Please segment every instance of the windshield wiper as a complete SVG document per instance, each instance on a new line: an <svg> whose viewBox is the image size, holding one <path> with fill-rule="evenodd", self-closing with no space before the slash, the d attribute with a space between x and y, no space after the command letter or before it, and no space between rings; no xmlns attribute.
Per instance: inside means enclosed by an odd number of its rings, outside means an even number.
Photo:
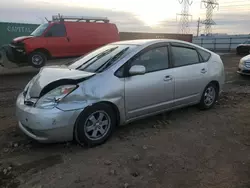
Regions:
<svg viewBox="0 0 250 188"><path fill-rule="evenodd" d="M116 60L122 56L129 48L128 46L127 48L125 48L115 55L109 59L102 65L95 71L97 72L101 72L107 68Z"/></svg>
<svg viewBox="0 0 250 188"><path fill-rule="evenodd" d="M95 61L94 61L85 67L83 68L85 69L95 62L96 61L104 56L108 54L117 48L119 47L113 47L115 48L108 49L99 54L98 54L95 56L91 58L87 61L82 64L75 69L81 69L81 67L89 62L95 58L96 58Z"/></svg>

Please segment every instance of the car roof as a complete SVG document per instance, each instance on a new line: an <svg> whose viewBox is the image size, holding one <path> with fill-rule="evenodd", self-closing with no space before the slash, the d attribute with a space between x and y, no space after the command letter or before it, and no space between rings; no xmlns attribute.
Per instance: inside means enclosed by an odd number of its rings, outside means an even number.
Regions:
<svg viewBox="0 0 250 188"><path fill-rule="evenodd" d="M179 40L171 39L137 39L135 40L128 40L120 41L112 43L113 44L122 44L126 45L124 44L129 45L150 45L155 43L164 42L176 42L186 44L190 44L194 45L191 43Z"/></svg>
<svg viewBox="0 0 250 188"><path fill-rule="evenodd" d="M158 43L165 42L173 42L171 43L175 42L188 45L198 48L202 49L210 53L214 53L213 52L209 50L197 45L193 43L188 42L180 40L172 39L138 39L134 40L128 40L120 41L112 43L110 44L121 45L132 45L143 46L147 46Z"/></svg>

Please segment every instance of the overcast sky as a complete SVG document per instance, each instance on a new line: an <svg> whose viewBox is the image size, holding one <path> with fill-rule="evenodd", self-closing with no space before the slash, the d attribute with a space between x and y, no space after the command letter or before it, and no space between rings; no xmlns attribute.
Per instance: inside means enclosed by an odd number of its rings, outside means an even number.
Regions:
<svg viewBox="0 0 250 188"><path fill-rule="evenodd" d="M0 21L11 22L34 23L40 23L44 22L44 16L51 20L51 16L59 13L63 15L78 16L104 16L109 18L114 23L116 23L120 31L131 31L154 32L159 32L174 33L178 32L178 22L180 18L176 13L181 13L181 6L177 0L98 0L0 0ZM216 33L243 34L250 34L250 0L219 0L220 5L219 9L215 8L214 11L214 21L218 24L213 27L213 32ZM192 21L190 17L190 32L194 34L197 28L197 21L199 17L204 21L206 13L205 6L201 4L201 0L193 0L193 3L190 7L190 14L192 14ZM203 25L200 31L203 31Z"/></svg>

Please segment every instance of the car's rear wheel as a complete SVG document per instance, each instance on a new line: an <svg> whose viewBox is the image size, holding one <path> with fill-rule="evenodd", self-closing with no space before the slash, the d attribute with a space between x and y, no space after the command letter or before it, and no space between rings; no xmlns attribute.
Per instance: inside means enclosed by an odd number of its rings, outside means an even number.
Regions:
<svg viewBox="0 0 250 188"><path fill-rule="evenodd" d="M116 119L115 114L111 106L101 103L89 107L80 114L76 123L74 131L74 137L76 142L81 145L91 147L102 144L107 141L110 136L111 136L116 125Z"/></svg>
<svg viewBox="0 0 250 188"><path fill-rule="evenodd" d="M46 64L47 58L46 54L43 54L45 53L38 51L34 51L36 52L32 52L28 57L28 60L30 65L36 68L40 68L44 66Z"/></svg>
<svg viewBox="0 0 250 188"><path fill-rule="evenodd" d="M209 109L213 107L218 97L219 92L219 88L213 83L211 83L207 85L202 95L199 105L200 109L204 110Z"/></svg>

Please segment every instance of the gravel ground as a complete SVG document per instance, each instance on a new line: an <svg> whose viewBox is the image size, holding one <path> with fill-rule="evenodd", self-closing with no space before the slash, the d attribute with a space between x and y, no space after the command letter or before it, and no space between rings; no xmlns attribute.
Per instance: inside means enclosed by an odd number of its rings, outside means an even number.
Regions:
<svg viewBox="0 0 250 188"><path fill-rule="evenodd" d="M14 188L19 187L24 188L31 187L40 188L44 187L67 188L89 187L98 188L104 187L111 188L148 188L188 188L193 187L210 188L250 188L250 128L249 124L250 98L250 78L241 77L236 74L237 64L240 58L233 55L223 55L227 78L227 83L220 99L213 109L206 111L200 111L195 107L190 107L152 117L138 121L117 129L113 136L106 144L90 149L83 148L73 143L49 144L40 144L30 140L18 130L15 115L15 100L28 81L36 73L32 72L27 73L1 76L0 81L0 187Z"/></svg>

